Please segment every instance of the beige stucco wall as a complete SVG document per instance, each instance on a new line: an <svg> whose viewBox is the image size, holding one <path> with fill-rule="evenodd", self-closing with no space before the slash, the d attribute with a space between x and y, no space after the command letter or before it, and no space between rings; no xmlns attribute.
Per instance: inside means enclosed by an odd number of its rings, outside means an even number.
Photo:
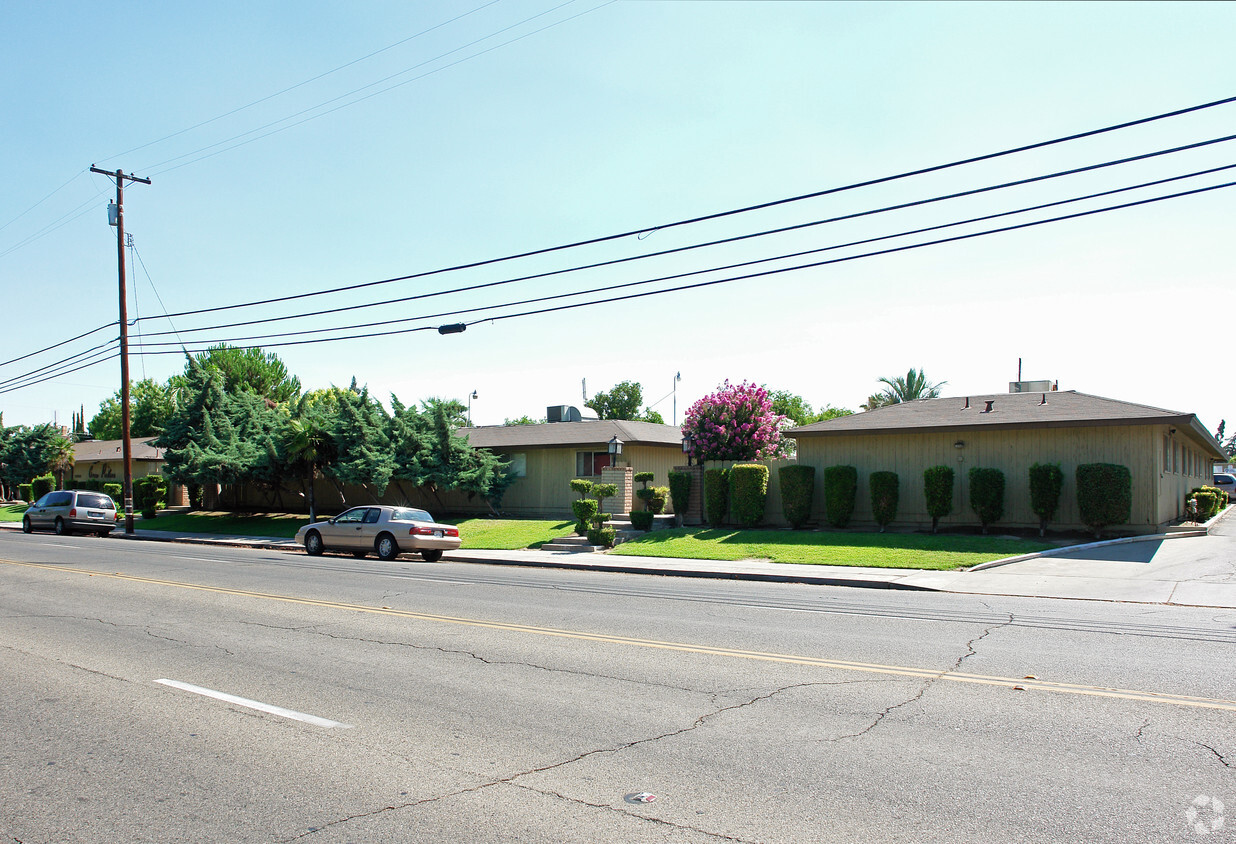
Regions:
<svg viewBox="0 0 1236 844"><path fill-rule="evenodd" d="M895 525L930 526L922 482L924 470L935 465L950 465L955 471L953 514L940 520L942 525L977 524L977 518L969 506L968 471L975 466L1003 470L1006 483L1004 516L995 527L1038 527L1038 518L1030 508L1028 469L1035 462L1059 462L1065 478L1059 510L1051 526L1058 528L1082 529L1076 498L1076 467L1085 463L1105 462L1129 466L1133 482L1133 507L1128 531L1152 532L1181 514L1185 494L1203 481L1208 464L1200 447L1180 434L1170 435L1168 425L1118 426L914 433L811 437L798 438L798 462L816 467L817 473L813 516L823 520L822 472L827 465L853 465L860 470L854 524L872 525L869 477L874 470L896 471L900 478L900 502ZM1168 470L1164 472L1163 439L1169 442ZM1192 451L1191 469L1183 465L1187 452ZM1173 442L1177 456L1174 471L1170 451Z"/></svg>
<svg viewBox="0 0 1236 844"><path fill-rule="evenodd" d="M123 479L123 461L119 458L115 460L103 461L79 461L74 464L68 476L71 479L98 479L103 481L120 483ZM132 477L135 479L161 473L163 462L133 459L130 464Z"/></svg>

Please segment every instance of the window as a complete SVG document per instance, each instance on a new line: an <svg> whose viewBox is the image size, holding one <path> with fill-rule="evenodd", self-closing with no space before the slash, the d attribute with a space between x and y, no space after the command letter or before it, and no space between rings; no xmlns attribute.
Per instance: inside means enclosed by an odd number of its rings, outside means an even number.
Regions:
<svg viewBox="0 0 1236 844"><path fill-rule="evenodd" d="M508 454L509 461L506 470L506 474L510 477L521 478L526 477L526 453L521 452Z"/></svg>
<svg viewBox="0 0 1236 844"><path fill-rule="evenodd" d="M1168 474L1171 470L1171 466L1170 464L1171 444L1170 437L1164 435L1163 444L1163 472Z"/></svg>
<svg viewBox="0 0 1236 844"><path fill-rule="evenodd" d="M576 477L591 477L600 476L602 468L611 466L611 455L607 452L576 452Z"/></svg>
<svg viewBox="0 0 1236 844"><path fill-rule="evenodd" d="M1179 446L1177 443L1173 443L1172 452L1172 472L1175 473L1179 471Z"/></svg>

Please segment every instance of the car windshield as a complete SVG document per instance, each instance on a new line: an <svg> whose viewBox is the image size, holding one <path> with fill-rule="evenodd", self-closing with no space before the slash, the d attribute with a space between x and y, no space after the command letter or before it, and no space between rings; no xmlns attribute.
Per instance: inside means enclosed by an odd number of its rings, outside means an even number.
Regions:
<svg viewBox="0 0 1236 844"><path fill-rule="evenodd" d="M433 517L427 512L423 510L408 508L398 508L394 510L391 519L398 521L413 521L434 522Z"/></svg>
<svg viewBox="0 0 1236 844"><path fill-rule="evenodd" d="M114 505L110 497L102 494L94 493L78 493L77 500L78 506L89 508L104 509L112 509Z"/></svg>

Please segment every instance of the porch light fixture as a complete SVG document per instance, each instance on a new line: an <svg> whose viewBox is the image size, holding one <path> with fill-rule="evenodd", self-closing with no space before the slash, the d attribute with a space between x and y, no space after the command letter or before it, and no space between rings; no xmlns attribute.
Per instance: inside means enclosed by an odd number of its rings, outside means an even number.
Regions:
<svg viewBox="0 0 1236 844"><path fill-rule="evenodd" d="M960 449L965 446L965 441L959 440L954 443L954 448Z"/></svg>
<svg viewBox="0 0 1236 844"><path fill-rule="evenodd" d="M688 458L687 465L692 466L692 455L694 443L694 437L690 434L684 434L682 440L682 452L686 454Z"/></svg>
<svg viewBox="0 0 1236 844"><path fill-rule="evenodd" d="M615 457L620 456L623 450L623 442L615 435L608 443L608 450L609 454Z"/></svg>

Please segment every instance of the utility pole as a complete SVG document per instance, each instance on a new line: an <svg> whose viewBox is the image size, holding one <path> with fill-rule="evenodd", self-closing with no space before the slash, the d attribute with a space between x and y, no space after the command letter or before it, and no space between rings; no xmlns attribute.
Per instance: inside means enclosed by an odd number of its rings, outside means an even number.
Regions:
<svg viewBox="0 0 1236 844"><path fill-rule="evenodd" d="M114 224L117 228L117 248L119 275L119 308L121 379L123 482L123 492L125 515L125 533L129 535L134 533L130 417L130 391L128 361L128 332L124 227L123 214L123 188L125 180L150 185L151 180L124 174L120 169L113 172L98 169L92 165L89 171L114 178L116 182L116 198L114 208Z"/></svg>

